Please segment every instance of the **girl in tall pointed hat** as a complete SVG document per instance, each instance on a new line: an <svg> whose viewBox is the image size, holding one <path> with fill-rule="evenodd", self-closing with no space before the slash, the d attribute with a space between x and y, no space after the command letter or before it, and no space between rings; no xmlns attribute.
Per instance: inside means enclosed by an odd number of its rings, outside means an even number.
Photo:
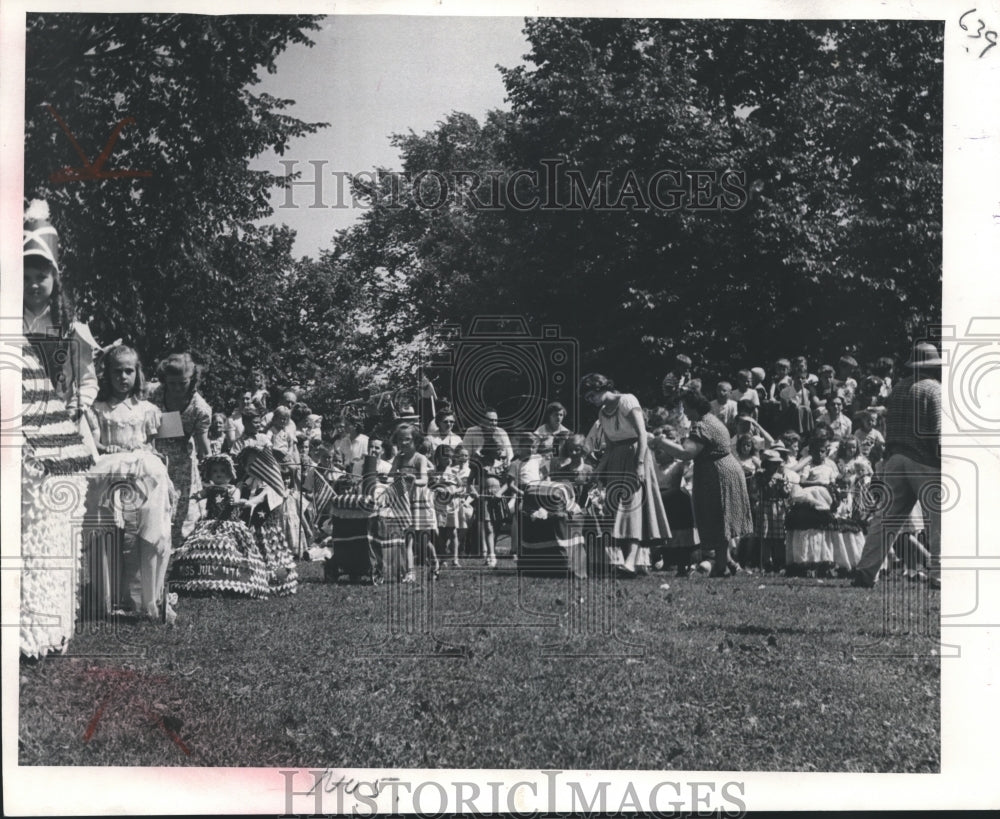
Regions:
<svg viewBox="0 0 1000 819"><path fill-rule="evenodd" d="M97 454L88 426L82 419L84 412L93 404L98 392L98 381L95 368L95 356L101 348L86 324L77 321L59 262L58 234L51 221L48 203L33 199L25 213L23 237L23 332L41 358L56 394L64 401L92 453Z"/></svg>
<svg viewBox="0 0 1000 819"><path fill-rule="evenodd" d="M22 375L22 411L19 418L22 437L21 528L21 584L20 651L33 659L65 648L74 631L77 608L76 578L80 569L80 549L75 536L83 516L87 487L86 473L94 464L93 446L87 447L79 428L79 405L97 394L91 354L89 371L86 366L89 347L79 361L67 353L74 348L72 324L68 321L59 278L57 238L44 203L33 203L24 220L24 267L23 328L25 337L20 347ZM75 393L80 399L69 412L64 398Z"/></svg>

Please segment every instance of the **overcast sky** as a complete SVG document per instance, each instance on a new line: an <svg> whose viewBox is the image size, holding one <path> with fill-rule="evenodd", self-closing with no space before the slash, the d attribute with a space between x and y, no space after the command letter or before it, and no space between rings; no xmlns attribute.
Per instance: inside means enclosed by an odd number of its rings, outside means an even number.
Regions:
<svg viewBox="0 0 1000 819"><path fill-rule="evenodd" d="M251 167L285 173L279 159L294 161L306 180L314 177L310 161L325 161L322 200L329 205L336 201L335 170L355 173L379 166L400 168L398 153L389 143L391 133L430 130L452 111L467 112L481 120L488 109L506 108L505 91L497 65L512 67L521 63L529 47L522 33L523 17L371 16L327 16L320 31L311 33L314 47L292 46L277 59L277 74L264 76L257 90L297 101L290 113L304 121L326 121L331 125L313 135L294 140L283 158L266 153ZM284 208L285 192L274 193L275 222L284 222L297 231L295 254L316 256L320 249L331 248L334 231L352 224L360 213L356 209L309 208L314 202L314 190L299 188L294 191L294 208Z"/></svg>

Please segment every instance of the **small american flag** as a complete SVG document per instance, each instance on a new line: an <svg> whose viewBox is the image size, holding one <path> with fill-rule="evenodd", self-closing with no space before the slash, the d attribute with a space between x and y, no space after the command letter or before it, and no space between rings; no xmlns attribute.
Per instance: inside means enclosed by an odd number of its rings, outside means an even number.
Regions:
<svg viewBox="0 0 1000 819"><path fill-rule="evenodd" d="M313 503L317 516L322 518L330 501L334 498L335 494L327 481L317 472L314 474L316 490L314 494Z"/></svg>

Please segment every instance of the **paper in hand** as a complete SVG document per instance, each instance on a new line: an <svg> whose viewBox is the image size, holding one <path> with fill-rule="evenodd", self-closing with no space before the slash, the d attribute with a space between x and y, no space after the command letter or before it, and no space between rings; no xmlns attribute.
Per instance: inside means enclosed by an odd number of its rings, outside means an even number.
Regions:
<svg viewBox="0 0 1000 819"><path fill-rule="evenodd" d="M157 434L157 438L160 439L183 437L184 433L180 413L175 411L162 413L160 425Z"/></svg>

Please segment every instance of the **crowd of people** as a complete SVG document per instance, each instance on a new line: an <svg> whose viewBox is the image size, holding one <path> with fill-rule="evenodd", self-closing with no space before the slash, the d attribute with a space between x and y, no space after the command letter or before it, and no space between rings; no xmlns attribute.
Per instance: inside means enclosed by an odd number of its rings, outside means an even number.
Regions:
<svg viewBox="0 0 1000 819"><path fill-rule="evenodd" d="M405 554L399 581L416 582L419 563L435 579L443 567L472 560L497 568L499 534L509 532L516 561L519 511L526 493L546 484L566 487L565 515L608 533L603 557L624 578L672 568L680 575L728 576L746 570L824 574L852 572L856 585L872 586L894 551L910 576L938 585L939 515L927 502L927 486L939 474L940 358L932 344L917 344L905 378L897 379L892 358L881 358L865 371L847 354L811 373L806 358L778 359L769 372L753 366L713 385L711 400L686 354L662 380L662 402L647 408L603 375L591 372L579 384L579 396L598 416L587 426L554 400L535 429L504 430L498 412L488 407L463 432L453 406L443 397L425 424L413 409L400 407L388 428L375 431L351 416L324 419L311 411L296 389L272 390L259 372L230 412L215 412L199 391L200 368L189 350L169 355L157 364L153 381L147 381L138 352L119 342L103 347L74 316L62 285L57 235L45 208L33 205L24 218L23 539L21 652L35 657L66 646L74 616L56 626L41 612L76 611L76 590L54 580L46 559L62 553L80 516L122 533L120 540L88 551L83 581L100 595L104 614L127 612L156 621L173 621L179 594L226 593L261 598L291 594L298 588L296 561L314 556L336 539L332 498L374 498L380 523L404 532ZM831 541L791 537L796 532L847 532L854 537ZM888 509L879 509L872 482L888 489ZM52 502L71 485L73 502Z"/></svg>

